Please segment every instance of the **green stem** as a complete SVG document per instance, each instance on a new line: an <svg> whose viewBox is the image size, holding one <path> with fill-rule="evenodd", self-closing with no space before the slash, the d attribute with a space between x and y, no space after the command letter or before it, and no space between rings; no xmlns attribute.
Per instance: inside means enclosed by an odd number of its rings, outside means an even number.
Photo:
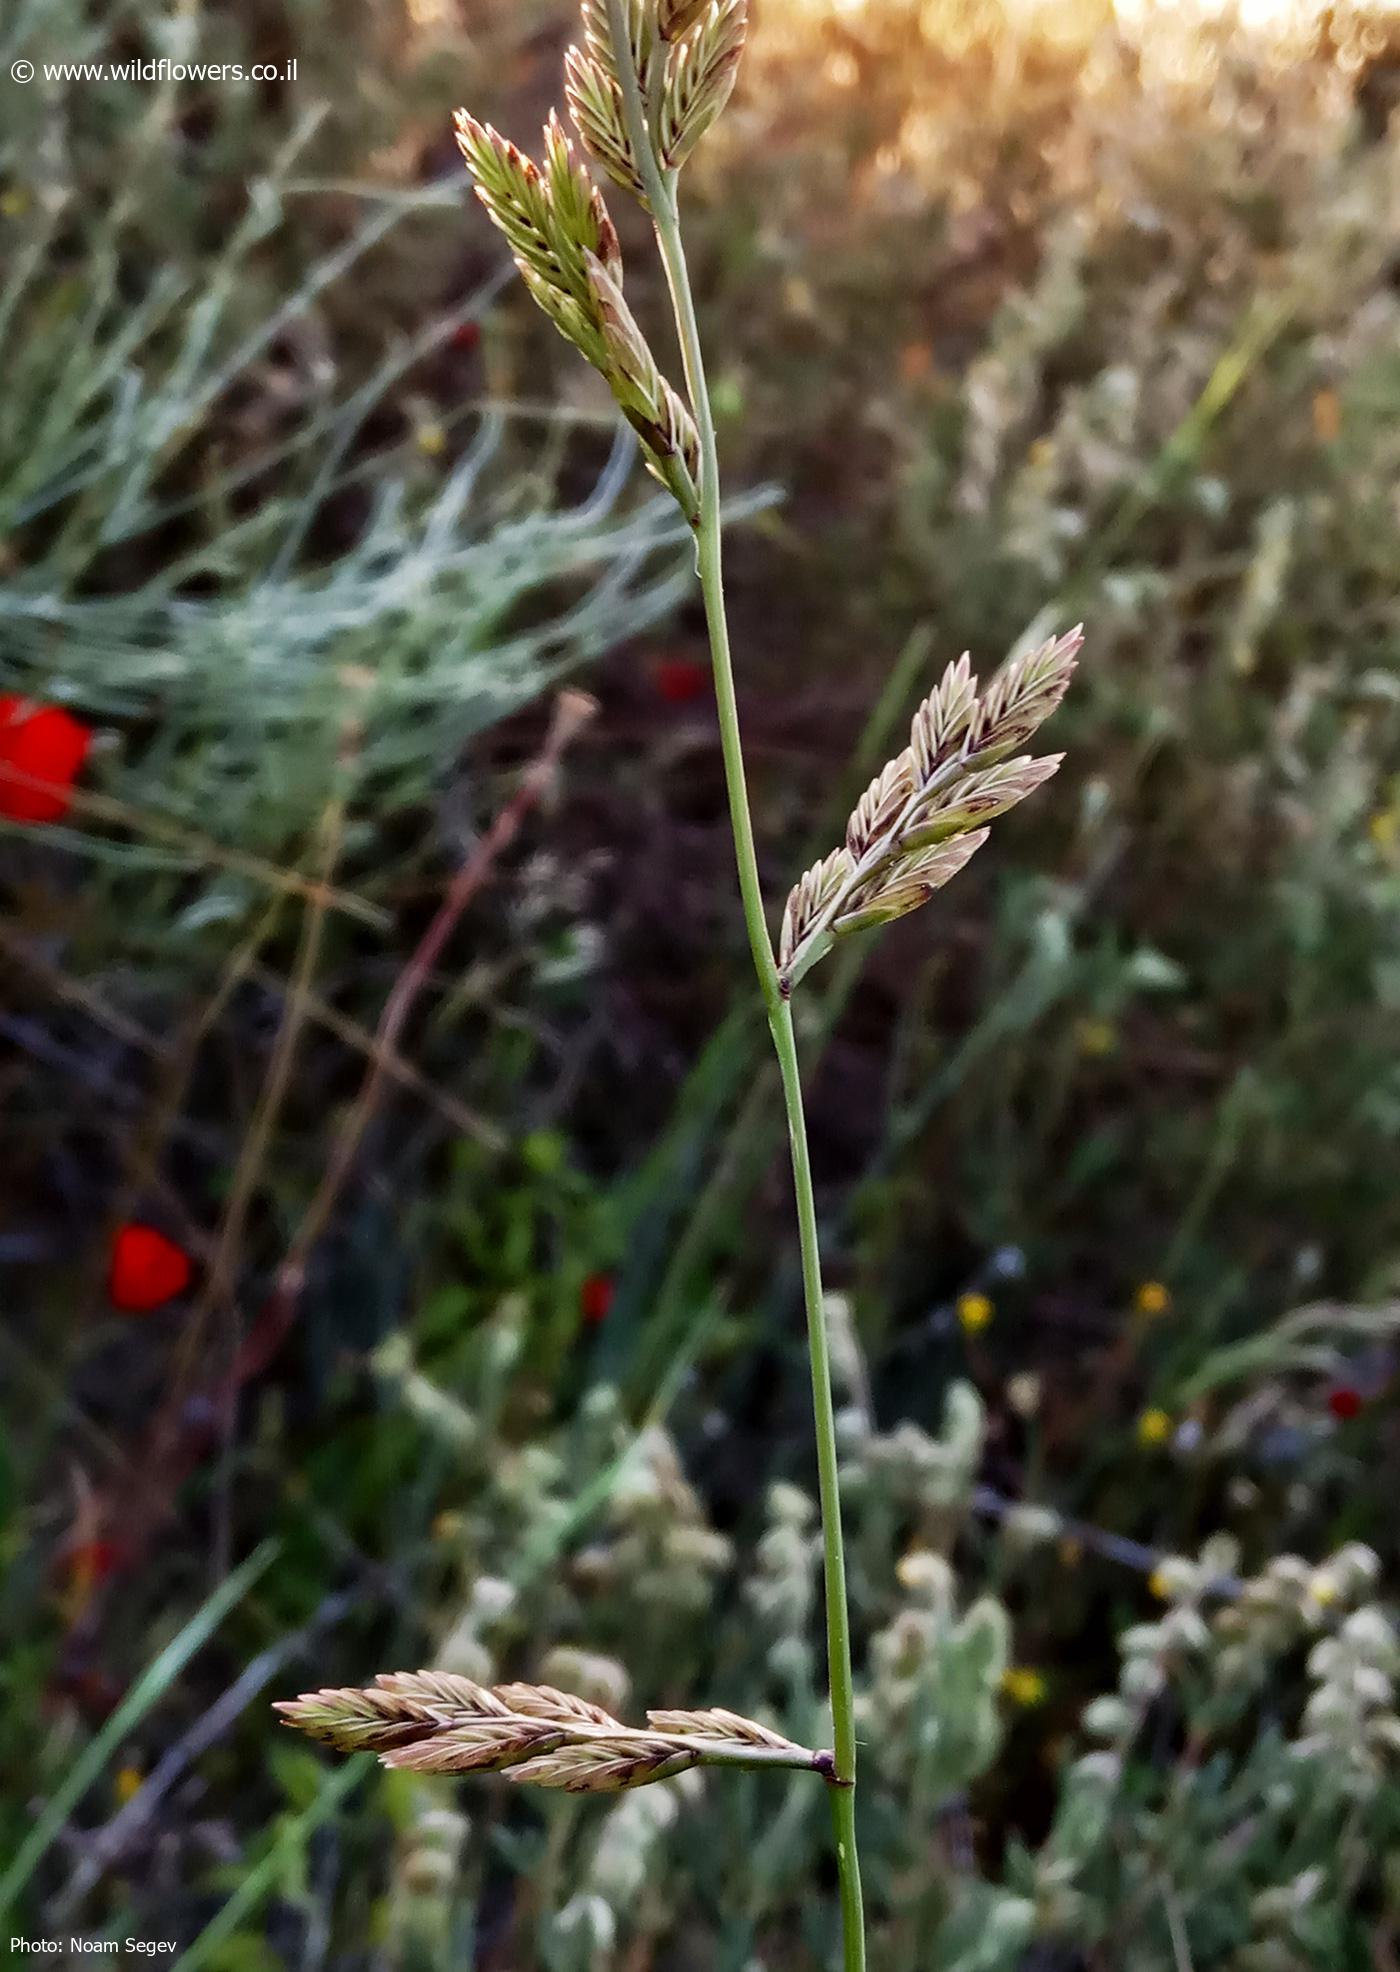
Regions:
<svg viewBox="0 0 1400 1972"><path fill-rule="evenodd" d="M770 1026L780 1066L787 1113L799 1229L811 1375L823 1540L828 1666L833 1722L835 1773L831 1796L838 1864L845 1972L863 1972L865 1961L863 1902L855 1824L856 1741L851 1640L839 1488L839 1464L815 1202L791 1002L780 996L769 1009Z"/></svg>
<svg viewBox="0 0 1400 1972"><path fill-rule="evenodd" d="M625 0L606 0L628 135L642 178L673 303L688 389L699 435L701 467L697 560L711 644L720 738L745 925L780 1069L788 1122L798 1220L809 1347L823 1537L829 1676L834 1732L834 1771L831 1794L841 1900L844 1972L865 1972L864 1922L855 1823L856 1744L851 1643L839 1491L838 1453L814 1194L792 1010L782 991L766 918L748 795L723 586L721 506L717 439L696 312L679 223L675 172L664 172L653 143L642 86L631 57Z"/></svg>

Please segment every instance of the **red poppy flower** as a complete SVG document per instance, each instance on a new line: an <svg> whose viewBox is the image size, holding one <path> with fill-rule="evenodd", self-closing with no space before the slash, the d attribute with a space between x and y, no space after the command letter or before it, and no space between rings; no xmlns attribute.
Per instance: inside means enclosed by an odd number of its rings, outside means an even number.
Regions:
<svg viewBox="0 0 1400 1972"><path fill-rule="evenodd" d="M1337 1386L1328 1393L1327 1406L1332 1416L1339 1421L1350 1421L1359 1416L1365 1404L1362 1395L1356 1388L1349 1386Z"/></svg>
<svg viewBox="0 0 1400 1972"><path fill-rule="evenodd" d="M193 1275L192 1263L183 1250L156 1229L142 1224L127 1224L119 1228L113 1246L109 1283L110 1298L115 1306L125 1313L142 1314L154 1311L186 1290Z"/></svg>
<svg viewBox="0 0 1400 1972"><path fill-rule="evenodd" d="M0 696L0 815L12 820L36 824L61 819L69 809L71 788L84 762L92 740L91 729L59 707L38 706L13 694Z"/></svg>
<svg viewBox="0 0 1400 1972"><path fill-rule="evenodd" d="M611 1310L615 1296L615 1284L611 1276L599 1273L588 1276L583 1284L580 1295L580 1310L583 1320L590 1325L597 1325L605 1321Z"/></svg>
<svg viewBox="0 0 1400 1972"><path fill-rule="evenodd" d="M476 349L481 339L481 326L476 320L469 320L458 325L452 334L451 341L454 348L469 353Z"/></svg>
<svg viewBox="0 0 1400 1972"><path fill-rule="evenodd" d="M667 703L677 705L692 703L703 696L708 688L710 675L707 667L688 659L668 658L657 662L654 671L655 686L659 696Z"/></svg>

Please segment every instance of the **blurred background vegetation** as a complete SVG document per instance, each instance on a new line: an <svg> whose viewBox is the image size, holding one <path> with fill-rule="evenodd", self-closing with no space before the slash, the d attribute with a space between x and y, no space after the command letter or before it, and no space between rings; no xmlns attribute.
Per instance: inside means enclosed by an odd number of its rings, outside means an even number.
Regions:
<svg viewBox="0 0 1400 1972"><path fill-rule="evenodd" d="M0 1932L171 1941L184 1972L814 1968L831 1930L819 1789L763 1775L579 1806L329 1764L271 1727L271 1698L419 1664L569 1683L610 1703L720 1702L823 1734L806 1376L779 1109L750 992L689 550L593 382L517 291L454 156L447 113L463 101L524 142L556 95L568 0L15 0L0 20L0 694L67 709L93 737L66 815L0 817ZM944 662L969 644L984 671L1021 639L1086 620L1087 659L1055 732L1067 769L929 913L834 969L804 1036L842 1390L861 1655L874 1963L888 1972L1386 1972L1400 1963L1396 1340L1400 1327L1400 25L1382 9L965 0L761 0L737 100L690 170L689 230L722 420L741 687L765 864L776 903ZM296 62L295 82L12 81L13 61ZM598 702L549 775L531 778L566 683ZM637 226L624 238L639 315L662 316ZM131 1278L133 1227L158 1235L169 1279Z"/></svg>

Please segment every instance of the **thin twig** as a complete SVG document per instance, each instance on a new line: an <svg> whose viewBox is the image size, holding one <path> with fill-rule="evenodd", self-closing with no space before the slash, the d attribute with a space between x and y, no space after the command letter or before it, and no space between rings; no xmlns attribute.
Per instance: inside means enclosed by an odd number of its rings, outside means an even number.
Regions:
<svg viewBox="0 0 1400 1972"><path fill-rule="evenodd" d="M351 1117L343 1129L331 1166L289 1249L272 1289L225 1371L201 1389L186 1392L179 1376L144 1449L131 1468L140 1491L133 1519L131 1501L108 1501L109 1519L122 1518L133 1556L155 1522L167 1513L180 1484L208 1450L210 1428L227 1427L241 1390L273 1361L295 1317L307 1265L352 1166L355 1153L377 1106L402 1029L464 909L484 884L551 782L564 751L595 710L594 701L577 691L561 694L546 743L525 773L513 797L455 877L441 907L390 996L378 1027L372 1060ZM311 987L306 940L291 991L301 994L302 1016ZM193 1328L188 1328L182 1362L187 1363ZM253 962L247 954L239 975Z"/></svg>
<svg viewBox="0 0 1400 1972"><path fill-rule="evenodd" d="M1054 1518L1056 1539L1064 1540L1149 1578L1167 1557L1165 1552L1095 1524L1060 1514L1056 1509L1046 1509ZM1011 1499L985 1484L974 1485L970 1501L973 1512L983 1518L1014 1525L1016 1516L1025 1512L1030 1503ZM1228 1600L1237 1597L1245 1586L1239 1576L1223 1573L1213 1578L1208 1585L1211 1593Z"/></svg>
<svg viewBox="0 0 1400 1972"><path fill-rule="evenodd" d="M7 956L36 974L57 998L79 1008L114 1037L135 1050L159 1058L169 1052L169 1043L157 1037L120 1010L109 1005L100 993L37 951L0 919L0 948Z"/></svg>
<svg viewBox="0 0 1400 1972"><path fill-rule="evenodd" d="M499 1130L448 1090L441 1089L403 1055L385 1047L381 1039L319 995L308 992L303 1003L304 1014L358 1054L379 1063L385 1075L420 1097L426 1104L437 1111L454 1130L490 1149L502 1149L505 1140ZM249 976L268 991L283 997L289 991L288 984L275 969L257 962L249 968Z"/></svg>
<svg viewBox="0 0 1400 1972"><path fill-rule="evenodd" d="M114 798L75 789L65 791L72 811L94 821L105 821L171 846L190 865L207 864L244 875L279 894L292 894L381 930L388 928L388 912L353 893L326 886L249 853L227 847L202 834ZM51 788L50 782L0 762L0 780L43 791ZM55 827L50 838L80 851L91 848L91 839ZM11 826L0 820L0 831Z"/></svg>
<svg viewBox="0 0 1400 1972"><path fill-rule="evenodd" d="M1178 1904L1170 1885L1164 1884L1162 1894L1177 1972L1195 1972Z"/></svg>
<svg viewBox="0 0 1400 1972"><path fill-rule="evenodd" d="M103 1875L141 1840L166 1796L203 1754L220 1741L285 1666L302 1656L363 1600L364 1590L356 1588L327 1595L306 1625L274 1642L250 1662L231 1686L161 1755L136 1792L109 1821L81 1839L82 1854L69 1879L54 1902L53 1923L65 1924Z"/></svg>
<svg viewBox="0 0 1400 1972"><path fill-rule="evenodd" d="M247 1216L258 1187L268 1151L289 1087L297 1048L305 1023L305 1006L318 963L325 923L325 895L344 840L345 796L339 787L327 804L320 827L320 892L308 904L285 1008L269 1061L267 1074L234 1175L213 1262L209 1268L197 1313L232 1298L238 1255ZM347 737L347 752L357 741Z"/></svg>
<svg viewBox="0 0 1400 1972"><path fill-rule="evenodd" d="M501 856L511 847L525 819L552 783L564 752L595 712L595 702L585 694L570 689L559 696L545 744L526 770L514 794L455 875L438 910L387 999L375 1035L372 1060L352 1110L339 1132L328 1169L279 1269L271 1299L291 1316L302 1291L307 1267L347 1181L390 1074L388 1063L397 1058L399 1040L427 981L470 902L490 878Z"/></svg>

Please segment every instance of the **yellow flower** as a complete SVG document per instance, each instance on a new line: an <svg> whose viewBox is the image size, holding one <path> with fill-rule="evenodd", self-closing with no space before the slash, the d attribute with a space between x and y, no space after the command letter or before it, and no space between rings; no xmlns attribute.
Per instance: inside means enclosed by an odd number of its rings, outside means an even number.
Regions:
<svg viewBox="0 0 1400 1972"><path fill-rule="evenodd" d="M1166 1443L1172 1435L1173 1422L1170 1413L1159 1407L1151 1407L1140 1415L1137 1425L1138 1441L1145 1447L1158 1447Z"/></svg>
<svg viewBox="0 0 1400 1972"><path fill-rule="evenodd" d="M1024 1709L1031 1709L1044 1702L1048 1691L1047 1680L1041 1672L1029 1667L1012 1667L1003 1674L1002 1689L1013 1704Z"/></svg>
<svg viewBox="0 0 1400 1972"><path fill-rule="evenodd" d="M124 1805L133 1799L143 1784L143 1777L139 1769L133 1765L128 1764L120 1769L115 1776L113 1786L115 1797L120 1804Z"/></svg>
<svg viewBox="0 0 1400 1972"><path fill-rule="evenodd" d="M1148 1580L1149 1591L1160 1601L1170 1600L1171 1584L1166 1570L1159 1567L1154 1569Z"/></svg>
<svg viewBox="0 0 1400 1972"><path fill-rule="evenodd" d="M447 444L447 435L442 425L434 420L426 420L418 425L415 432L415 441L419 449L426 457L439 457L445 451Z"/></svg>
<svg viewBox="0 0 1400 1972"><path fill-rule="evenodd" d="M965 1334L974 1336L982 1332L991 1322L995 1313L993 1304L989 1298L979 1293L968 1293L961 1296L957 1303L957 1318Z"/></svg>
<svg viewBox="0 0 1400 1972"><path fill-rule="evenodd" d="M1101 1058L1112 1054L1116 1049L1118 1037L1116 1028L1110 1020L1085 1018L1078 1021L1075 1028L1075 1038L1080 1054L1088 1058Z"/></svg>
<svg viewBox="0 0 1400 1972"><path fill-rule="evenodd" d="M1166 1313L1171 1305L1172 1297L1169 1289L1161 1281L1149 1280L1139 1285L1134 1295L1134 1305L1139 1314L1148 1317L1155 1317Z"/></svg>

